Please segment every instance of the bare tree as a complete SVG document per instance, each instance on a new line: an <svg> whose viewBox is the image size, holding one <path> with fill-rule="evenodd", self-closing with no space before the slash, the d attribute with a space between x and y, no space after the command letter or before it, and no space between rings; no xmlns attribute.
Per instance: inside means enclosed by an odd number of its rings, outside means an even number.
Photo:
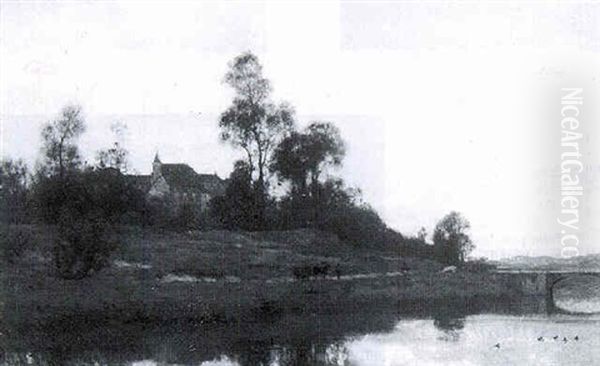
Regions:
<svg viewBox="0 0 600 366"><path fill-rule="evenodd" d="M98 151L96 158L98 167L103 168L115 168L123 173L127 172L128 166L128 160L129 154L128 150L123 147L123 143L127 129L127 125L120 122L112 123L110 128L115 136L115 140L111 148Z"/></svg>

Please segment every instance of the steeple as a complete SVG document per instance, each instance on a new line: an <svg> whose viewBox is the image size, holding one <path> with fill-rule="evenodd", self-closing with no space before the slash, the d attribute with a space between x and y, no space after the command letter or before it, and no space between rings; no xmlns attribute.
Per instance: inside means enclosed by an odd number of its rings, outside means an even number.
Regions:
<svg viewBox="0 0 600 366"><path fill-rule="evenodd" d="M161 166L162 164L159 158L158 153L159 152L156 152L154 160L152 164L152 175L156 177L159 175L160 175L161 170Z"/></svg>

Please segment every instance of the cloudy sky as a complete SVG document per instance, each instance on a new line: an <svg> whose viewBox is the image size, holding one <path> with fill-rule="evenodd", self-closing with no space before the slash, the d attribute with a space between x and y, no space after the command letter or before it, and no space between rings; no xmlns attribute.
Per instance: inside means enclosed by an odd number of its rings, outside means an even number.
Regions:
<svg viewBox="0 0 600 366"><path fill-rule="evenodd" d="M560 162L560 87L585 87L582 121L586 142L582 148L585 167L585 201L582 210L581 253L600 252L600 218L600 155L598 137L596 107L600 58L600 6L587 2L460 2L270 2L86 1L22 2L0 1L0 78L1 156L25 159L33 167L39 150L39 125L53 118L66 103L79 103L85 111L88 128L80 143L90 161L95 151L111 143L110 124L119 120L129 126L125 141L131 152L132 169L147 174L155 151L167 162L187 162L199 172L215 172L226 177L238 152L218 142L217 118L230 102L232 94L222 82L228 61L247 49L258 54L274 87L274 98L294 104L300 126L314 120L330 120L340 127L349 147L344 168L337 173L359 188L391 226L411 235L423 226L431 231L437 220L452 209L462 212L471 222L478 254L495 258L513 255L561 255L556 218L558 214L557 167Z"/></svg>

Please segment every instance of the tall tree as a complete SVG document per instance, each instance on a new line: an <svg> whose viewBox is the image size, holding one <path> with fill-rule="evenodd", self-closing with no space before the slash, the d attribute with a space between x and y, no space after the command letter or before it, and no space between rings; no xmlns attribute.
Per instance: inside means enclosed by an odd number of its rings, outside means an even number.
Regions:
<svg viewBox="0 0 600 366"><path fill-rule="evenodd" d="M292 131L294 124L294 113L292 108L284 103L276 104L271 101L270 96L272 89L269 81L263 76L262 67L258 59L254 54L247 52L236 57L230 64L224 80L236 92L232 104L220 117L219 124L221 131L220 137L224 141L244 150L246 154L251 173L255 180L254 185L263 208L267 198L267 166L273 150L282 138L286 136ZM264 212L259 216L260 221L264 218Z"/></svg>
<svg viewBox="0 0 600 366"><path fill-rule="evenodd" d="M448 264L459 264L465 261L466 257L470 254L475 247L469 236L470 222L458 212L452 211L439 221L435 228L433 236L434 245L434 249L439 260Z"/></svg>
<svg viewBox="0 0 600 366"><path fill-rule="evenodd" d="M127 129L127 125L120 122L112 123L110 128L115 136L115 140L111 148L98 151L96 158L98 167L103 168L113 168L125 173L128 168L128 158L129 154L128 150L123 147L123 142Z"/></svg>
<svg viewBox="0 0 600 366"><path fill-rule="evenodd" d="M70 105L63 108L58 119L45 125L42 130L43 150L46 166L50 175L57 175L62 178L68 172L77 168L81 165L81 160L77 144L77 140L81 134L85 131L85 124L80 107L76 105Z"/></svg>

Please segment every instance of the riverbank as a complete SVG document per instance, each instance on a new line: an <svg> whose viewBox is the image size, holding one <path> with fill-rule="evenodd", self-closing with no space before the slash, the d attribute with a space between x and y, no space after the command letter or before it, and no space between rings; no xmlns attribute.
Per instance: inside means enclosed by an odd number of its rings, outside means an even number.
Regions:
<svg viewBox="0 0 600 366"><path fill-rule="evenodd" d="M32 239L22 257L13 263L6 263L0 271L2 321L7 328L46 327L54 323L70 324L102 322L145 323L186 320L201 324L227 324L242 319L246 321L259 320L288 313L298 314L352 312L375 306L395 306L400 303L425 303L444 298L462 299L467 302L487 298L513 298L519 296L508 282L501 281L487 273L462 272L440 273L442 266L438 263L422 259L398 257L390 250L368 250L347 245L331 235L311 230L257 233L235 233L224 231L172 233L132 227L122 228L118 231L119 249L112 259L112 265L87 278L79 280L63 280L54 274L49 255L54 234L51 227L27 227L32 233Z"/></svg>

